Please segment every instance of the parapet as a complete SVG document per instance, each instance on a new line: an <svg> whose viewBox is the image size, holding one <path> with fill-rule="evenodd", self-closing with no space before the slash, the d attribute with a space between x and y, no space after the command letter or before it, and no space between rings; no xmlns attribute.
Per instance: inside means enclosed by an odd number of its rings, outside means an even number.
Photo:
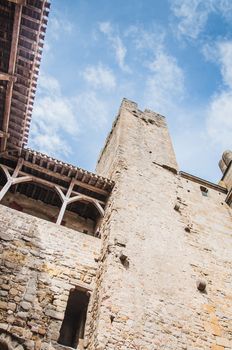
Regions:
<svg viewBox="0 0 232 350"><path fill-rule="evenodd" d="M141 117L154 118L152 119L157 120L164 123L166 127L166 119L164 116L149 109L144 109L146 110L142 111L138 108L138 104L137 103L132 101L125 98L123 98L120 108L120 110L122 109L126 109L131 111L134 116Z"/></svg>
<svg viewBox="0 0 232 350"><path fill-rule="evenodd" d="M132 116L138 118L142 119L144 123L148 124L146 125L152 124L156 125L158 127L162 127L167 128L166 119L165 117L160 114L155 112L148 109L143 110L145 111L140 110L137 103L126 98L123 98L123 99L120 106L119 111L112 125L112 127L107 137L104 145L100 153L99 157L97 161L97 165L99 164L102 157L112 137L114 131L117 125L118 125L119 117L122 111L125 110L129 111Z"/></svg>

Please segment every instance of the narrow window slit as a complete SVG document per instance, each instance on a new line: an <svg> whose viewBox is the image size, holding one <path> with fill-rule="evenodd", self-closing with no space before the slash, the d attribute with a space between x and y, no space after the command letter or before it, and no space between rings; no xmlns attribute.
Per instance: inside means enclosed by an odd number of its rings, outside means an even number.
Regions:
<svg viewBox="0 0 232 350"><path fill-rule="evenodd" d="M89 296L88 291L84 290L80 290L76 288L70 289L70 291L65 313L64 318L60 331L60 335L58 341L58 343L62 345L67 346L74 348L77 348L78 344L83 343L85 326L87 310L89 301Z"/></svg>
<svg viewBox="0 0 232 350"><path fill-rule="evenodd" d="M202 195L207 197L208 195L208 189L205 187L204 186L200 186L200 188Z"/></svg>

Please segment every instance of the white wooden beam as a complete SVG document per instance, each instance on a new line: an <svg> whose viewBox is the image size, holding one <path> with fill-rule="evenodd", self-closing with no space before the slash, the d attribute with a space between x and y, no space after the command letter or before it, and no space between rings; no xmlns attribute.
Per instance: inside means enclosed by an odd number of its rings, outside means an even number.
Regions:
<svg viewBox="0 0 232 350"><path fill-rule="evenodd" d="M96 207L101 216L105 215L104 214L104 210L96 199L88 197L88 196L80 194L81 195L79 195L69 198L68 203L69 204L70 204L77 201L82 201L86 202L91 203Z"/></svg>
<svg viewBox="0 0 232 350"><path fill-rule="evenodd" d="M72 179L72 180L65 196L59 186L55 186L55 188L60 197L62 204L56 223L60 225L63 219L65 212L66 209L69 204L79 201L84 201L90 203L92 203L96 208L102 217L103 215L104 217L104 210L96 199L90 197L85 195L79 194L72 197L71 196L73 188L75 184L75 179Z"/></svg>
<svg viewBox="0 0 232 350"><path fill-rule="evenodd" d="M19 184L25 182L32 181L32 177L28 175L26 176L18 177L19 172L23 164L23 160L20 158L14 171L12 175L10 175L8 168L4 165L1 164L0 167L3 171L7 179L7 181L5 185L3 187L0 192L0 202L12 185Z"/></svg>
<svg viewBox="0 0 232 350"><path fill-rule="evenodd" d="M65 196L59 186L55 186L55 188L59 195L61 199L62 203L62 205L57 219L56 223L60 225L62 222L63 217L65 213L66 208L68 204L70 196L72 192L74 186L74 182L73 179L72 179L67 192Z"/></svg>

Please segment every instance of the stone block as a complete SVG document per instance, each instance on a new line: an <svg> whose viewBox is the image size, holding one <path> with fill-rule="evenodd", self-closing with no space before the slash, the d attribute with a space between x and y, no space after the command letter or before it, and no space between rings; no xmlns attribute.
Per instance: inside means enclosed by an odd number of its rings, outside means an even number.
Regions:
<svg viewBox="0 0 232 350"><path fill-rule="evenodd" d="M232 342L226 338L220 337L216 337L216 341L217 345L224 347L231 348L232 346Z"/></svg>
<svg viewBox="0 0 232 350"><path fill-rule="evenodd" d="M14 237L13 236L10 232L8 232L0 231L0 239L6 241L12 241Z"/></svg>

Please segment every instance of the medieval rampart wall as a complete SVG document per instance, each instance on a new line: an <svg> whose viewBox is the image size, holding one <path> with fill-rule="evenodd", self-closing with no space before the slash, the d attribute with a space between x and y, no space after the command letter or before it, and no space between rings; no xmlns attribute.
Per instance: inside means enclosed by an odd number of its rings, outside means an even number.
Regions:
<svg viewBox="0 0 232 350"><path fill-rule="evenodd" d="M1 288L0 293L1 297L0 308L0 333L8 332L24 340L23 345L29 350L48 349L48 343L56 344L59 336L59 331L63 320L69 294L71 288L82 287L90 291L94 286L94 281L97 265L96 261L100 251L100 239L51 223L0 205L0 228L1 250L1 276L0 281Z"/></svg>

